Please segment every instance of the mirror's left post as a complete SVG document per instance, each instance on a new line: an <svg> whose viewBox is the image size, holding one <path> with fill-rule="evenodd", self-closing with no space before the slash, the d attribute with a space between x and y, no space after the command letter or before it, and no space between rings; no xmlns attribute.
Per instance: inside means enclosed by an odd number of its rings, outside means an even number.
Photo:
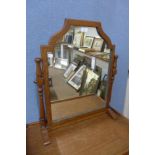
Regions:
<svg viewBox="0 0 155 155"><path fill-rule="evenodd" d="M39 102L40 118L40 123L41 127L46 127L46 122L45 111L44 107L43 94L43 78L41 66L41 58L35 58L36 68L36 81L33 83L36 83L38 88L39 101L40 103Z"/></svg>

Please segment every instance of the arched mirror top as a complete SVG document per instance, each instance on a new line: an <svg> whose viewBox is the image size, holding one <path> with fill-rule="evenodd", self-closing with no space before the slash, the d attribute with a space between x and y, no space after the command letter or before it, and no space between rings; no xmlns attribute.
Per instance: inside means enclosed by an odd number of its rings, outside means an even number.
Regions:
<svg viewBox="0 0 155 155"><path fill-rule="evenodd" d="M103 30L102 27L101 22L95 21L78 20L76 19L65 19L64 24L64 25L61 30L51 37L48 43L48 45L50 45L51 50L54 50L55 46L58 42L62 41L62 39L65 35L66 34L71 31L76 31L75 29L79 30L81 32L86 34L88 31L88 34L91 38L92 37L102 38L107 45L108 48L112 50L114 49L114 45L112 43L110 39ZM93 36L91 33L91 36L90 36L89 31L93 32Z"/></svg>

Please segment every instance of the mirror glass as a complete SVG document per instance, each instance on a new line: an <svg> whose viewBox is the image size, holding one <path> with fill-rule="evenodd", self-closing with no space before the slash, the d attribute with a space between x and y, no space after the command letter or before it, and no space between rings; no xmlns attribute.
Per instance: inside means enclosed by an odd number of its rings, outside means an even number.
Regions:
<svg viewBox="0 0 155 155"><path fill-rule="evenodd" d="M77 99L81 97L88 96L92 100L91 96L95 94L96 96L104 101L106 97L107 93L107 83L109 71L110 59L111 55L110 54L110 49L108 49L107 45L104 39L100 37L95 27L78 27L72 26L69 30L57 43L55 47L54 51L49 51L47 55L48 59L48 66L50 94L51 104L56 105L54 104L59 104L64 101L69 101L73 99ZM66 116L67 118L67 113Z"/></svg>

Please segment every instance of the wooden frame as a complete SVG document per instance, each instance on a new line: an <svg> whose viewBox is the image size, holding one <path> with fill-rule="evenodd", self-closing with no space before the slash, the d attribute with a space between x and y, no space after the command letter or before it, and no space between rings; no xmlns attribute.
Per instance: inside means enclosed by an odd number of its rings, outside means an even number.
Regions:
<svg viewBox="0 0 155 155"><path fill-rule="evenodd" d="M69 19L65 19L64 25L62 29L60 31L50 38L48 45L43 45L39 48L41 48L41 57L43 82L42 85L44 85L44 92L45 100L45 104L41 104L46 106L44 110L44 106L42 106L40 107L40 111L46 111L46 113L44 117L44 121L48 120L47 121L47 126L55 126L52 121L51 109L50 94L49 87L48 68L48 62L47 53L50 51L54 51L56 44L62 37L70 28L72 26L80 26L95 27L98 33L104 40L107 44L108 48L111 49L111 61L109 65L110 65L108 83L108 90L106 100L106 108L103 110L105 110L113 117L115 117L114 113L110 106L109 105L111 98L112 91L112 87L114 79L116 72L117 62L117 58L118 58L115 54L115 45L113 45L110 39L105 33L102 29L101 23L100 22L90 21L81 20ZM45 121L44 124L45 125L46 125ZM82 117L81 115L80 118ZM65 122L67 121L66 119ZM60 122L59 125L61 124Z"/></svg>

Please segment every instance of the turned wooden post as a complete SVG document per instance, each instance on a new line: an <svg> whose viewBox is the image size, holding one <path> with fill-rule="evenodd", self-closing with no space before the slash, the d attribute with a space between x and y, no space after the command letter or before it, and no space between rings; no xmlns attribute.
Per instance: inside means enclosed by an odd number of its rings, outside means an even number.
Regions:
<svg viewBox="0 0 155 155"><path fill-rule="evenodd" d="M41 66L41 58L35 58L36 68L36 79L35 83L37 84L38 88L39 101L40 115L40 123L41 127L46 127L46 123L45 112L44 106L43 95L43 78Z"/></svg>
<svg viewBox="0 0 155 155"><path fill-rule="evenodd" d="M112 118L116 119L117 117L115 113L112 108L111 108L109 104L110 104L111 97L112 93L112 88L114 80L114 78L117 72L117 62L118 56L116 55L115 54L113 59L115 59L113 61L111 74L111 78L109 84L110 82L110 86L107 100L107 104L106 109L107 107L107 112Z"/></svg>

